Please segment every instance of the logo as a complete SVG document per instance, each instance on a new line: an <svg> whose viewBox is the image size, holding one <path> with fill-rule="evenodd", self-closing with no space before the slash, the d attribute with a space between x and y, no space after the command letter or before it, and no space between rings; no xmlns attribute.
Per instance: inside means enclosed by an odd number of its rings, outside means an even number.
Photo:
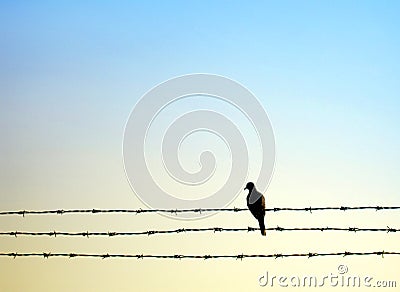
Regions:
<svg viewBox="0 0 400 292"><path fill-rule="evenodd" d="M223 208L227 206L242 192L247 181L252 180L261 192L265 192L273 174L275 159L275 141L272 126L262 105L252 93L239 83L222 76L207 74L190 74L168 80L156 86L141 97L131 112L126 124L123 140L123 159L126 174L131 187L140 200L150 208L159 209L188 209ZM172 218L194 219L206 216L213 213L190 212L171 214Z"/></svg>

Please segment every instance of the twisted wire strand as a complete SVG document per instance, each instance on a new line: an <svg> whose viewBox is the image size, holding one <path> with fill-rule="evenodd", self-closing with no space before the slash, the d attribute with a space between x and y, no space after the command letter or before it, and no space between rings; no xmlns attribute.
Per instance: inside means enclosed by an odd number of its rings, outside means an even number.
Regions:
<svg viewBox="0 0 400 292"><path fill-rule="evenodd" d="M112 213L131 213L135 214L154 213L168 213L173 214L193 212L195 213L210 212L237 212L248 211L248 208L206 208L184 209L69 209L39 210L27 210L5 211L0 211L0 216L13 215L52 215L75 214L89 214ZM323 211L332 210L336 211L359 210L374 210L378 211L383 210L396 210L400 209L400 206L341 206L339 207L282 207L266 208L265 211L268 212L295 211L304 211L312 213L312 211Z"/></svg>
<svg viewBox="0 0 400 292"><path fill-rule="evenodd" d="M184 233L203 232L211 231L215 233L228 232L250 232L259 231L259 228L249 226L246 228L229 228L217 227L195 228L183 228L168 230L150 230L144 231L122 232L111 231L103 232L88 232L90 231L76 232L55 231L41 232L17 231L6 231L0 232L0 236L46 236L55 237L60 236L77 237L81 236L85 237L96 236L105 236L109 237L120 236L134 236L162 234ZM267 231L275 231L279 232L290 231L334 231L357 232L380 232L393 233L400 232L400 228L392 228L388 226L385 228L370 228L348 227L349 228L341 227L282 227L279 226L275 227L266 228Z"/></svg>
<svg viewBox="0 0 400 292"><path fill-rule="evenodd" d="M361 252L353 252L345 251L343 252L333 252L319 253L315 252L286 254L282 253L276 254L249 254L227 255L186 255L182 254L166 255L142 254L113 254L105 253L107 254L84 253L61 253L41 252L43 253L35 252L30 253L4 252L0 252L0 257L13 257L14 259L18 257L41 257L46 258L55 257L78 258L100 258L104 259L111 258L127 258L146 259L150 258L165 259L217 259L223 259L230 258L234 259L259 258L276 258L303 257L310 258L314 257L337 256L356 256L379 255L383 257L386 255L400 255L400 252L396 251L383 251Z"/></svg>

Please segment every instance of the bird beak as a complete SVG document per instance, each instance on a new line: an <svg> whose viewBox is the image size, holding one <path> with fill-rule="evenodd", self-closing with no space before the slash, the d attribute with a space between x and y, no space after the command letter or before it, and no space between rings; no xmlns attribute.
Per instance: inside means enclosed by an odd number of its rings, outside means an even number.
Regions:
<svg viewBox="0 0 400 292"><path fill-rule="evenodd" d="M247 187L245 187L244 190L247 190Z"/></svg>

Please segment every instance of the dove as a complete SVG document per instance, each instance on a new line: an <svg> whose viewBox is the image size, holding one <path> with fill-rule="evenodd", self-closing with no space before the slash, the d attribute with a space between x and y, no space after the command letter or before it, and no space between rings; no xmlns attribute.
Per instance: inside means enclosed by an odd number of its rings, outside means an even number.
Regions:
<svg viewBox="0 0 400 292"><path fill-rule="evenodd" d="M257 190L253 182L248 182L245 187L244 190L248 190L249 192L246 199L248 208L254 217L258 220L261 233L264 237L266 235L265 224L264 225L265 209L265 197L259 192Z"/></svg>

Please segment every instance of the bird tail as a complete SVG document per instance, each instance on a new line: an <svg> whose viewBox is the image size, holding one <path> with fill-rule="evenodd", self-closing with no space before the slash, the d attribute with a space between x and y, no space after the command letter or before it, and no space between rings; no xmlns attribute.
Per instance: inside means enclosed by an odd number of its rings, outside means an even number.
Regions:
<svg viewBox="0 0 400 292"><path fill-rule="evenodd" d="M257 221L259 221L259 225L261 233L263 236L266 236L266 231L264 222L264 218L261 218Z"/></svg>

